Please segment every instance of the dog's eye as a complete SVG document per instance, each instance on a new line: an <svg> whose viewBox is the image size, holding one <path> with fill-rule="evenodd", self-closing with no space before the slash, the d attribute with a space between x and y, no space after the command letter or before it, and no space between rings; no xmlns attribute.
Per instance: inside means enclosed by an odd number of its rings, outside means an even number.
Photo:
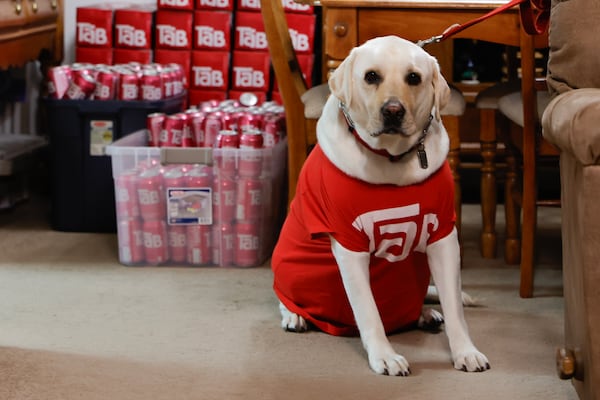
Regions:
<svg viewBox="0 0 600 400"><path fill-rule="evenodd" d="M364 80L369 84L376 84L380 83L382 79L380 75L377 72L373 71L368 71L365 75Z"/></svg>
<svg viewBox="0 0 600 400"><path fill-rule="evenodd" d="M413 73L409 73L406 78L406 81L409 85L414 86L419 85L421 82L421 77L418 73L412 72Z"/></svg>

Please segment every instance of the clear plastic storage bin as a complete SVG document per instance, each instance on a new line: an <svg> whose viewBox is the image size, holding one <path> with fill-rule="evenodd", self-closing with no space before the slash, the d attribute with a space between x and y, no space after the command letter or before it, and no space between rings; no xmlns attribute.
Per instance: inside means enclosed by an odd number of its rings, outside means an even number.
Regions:
<svg viewBox="0 0 600 400"><path fill-rule="evenodd" d="M146 147L148 131L140 130L113 143L105 150L111 157L114 182L119 255L120 262L126 265L175 265L206 266L210 265L248 267L260 265L269 258L284 215L284 174L286 158L286 141L282 140L273 147L258 149Z"/></svg>

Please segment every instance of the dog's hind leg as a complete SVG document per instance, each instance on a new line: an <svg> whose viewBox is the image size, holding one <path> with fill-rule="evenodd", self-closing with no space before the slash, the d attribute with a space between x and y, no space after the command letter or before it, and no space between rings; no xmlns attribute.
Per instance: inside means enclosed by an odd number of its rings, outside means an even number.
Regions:
<svg viewBox="0 0 600 400"><path fill-rule="evenodd" d="M419 329L423 330L428 332L437 333L441 331L441 327L444 321L443 315L438 311L432 308L427 307L423 307L422 312L417 325Z"/></svg>
<svg viewBox="0 0 600 400"><path fill-rule="evenodd" d="M282 318L281 325L284 330L292 332L306 332L308 329L308 325L305 319L297 314L290 312L280 301L279 307Z"/></svg>
<svg viewBox="0 0 600 400"><path fill-rule="evenodd" d="M437 289L434 285L429 285L426 296L426 303L439 303L439 295ZM467 292L461 291L462 304L466 307L471 307L478 306L476 302Z"/></svg>

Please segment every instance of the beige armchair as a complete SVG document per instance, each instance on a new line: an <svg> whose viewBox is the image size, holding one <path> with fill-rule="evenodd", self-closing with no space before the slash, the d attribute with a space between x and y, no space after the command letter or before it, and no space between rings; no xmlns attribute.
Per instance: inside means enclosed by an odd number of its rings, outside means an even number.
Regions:
<svg viewBox="0 0 600 400"><path fill-rule="evenodd" d="M548 85L553 98L543 114L542 123L545 138L560 148L561 191L562 205L563 274L565 306L565 347L559 352L557 361L561 377L571 379L581 399L600 399L600 312L600 212L598 205L600 198L600 43L593 34L600 20L600 3L596 0L552 0L550 33L550 51L548 69Z"/></svg>

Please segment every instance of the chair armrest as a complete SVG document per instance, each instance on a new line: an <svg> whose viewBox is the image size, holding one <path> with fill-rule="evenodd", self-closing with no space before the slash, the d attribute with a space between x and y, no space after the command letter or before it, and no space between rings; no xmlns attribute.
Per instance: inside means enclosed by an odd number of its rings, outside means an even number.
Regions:
<svg viewBox="0 0 600 400"><path fill-rule="evenodd" d="M600 164L600 88L586 88L570 90L555 97L546 108L542 118L543 136L562 150L571 153L582 165Z"/></svg>

